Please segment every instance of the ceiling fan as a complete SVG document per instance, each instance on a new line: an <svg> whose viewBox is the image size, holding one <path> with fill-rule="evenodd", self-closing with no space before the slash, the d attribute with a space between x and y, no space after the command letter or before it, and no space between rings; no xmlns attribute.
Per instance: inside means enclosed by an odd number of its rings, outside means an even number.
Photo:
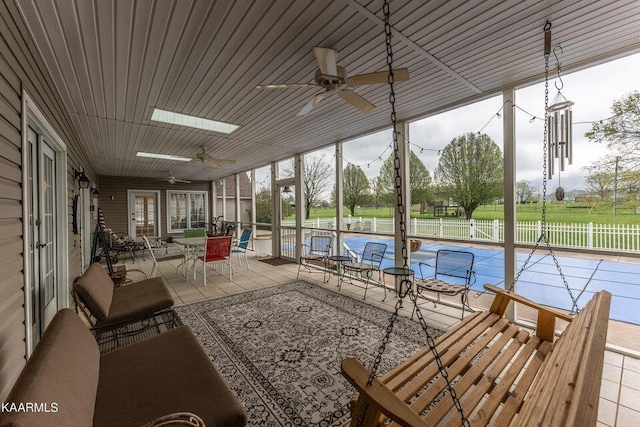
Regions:
<svg viewBox="0 0 640 427"><path fill-rule="evenodd" d="M205 151L204 147L202 147L202 152L197 153L195 160L199 160L203 163L215 168L219 167L221 165L232 165L237 162L234 160L217 158L209 155Z"/></svg>
<svg viewBox="0 0 640 427"><path fill-rule="evenodd" d="M376 72L352 76L348 76L346 68L336 65L337 53L334 49L314 46L313 50L319 65L312 82L306 83L267 84L255 86L258 89L277 89L300 88L321 87L325 91L313 96L309 101L296 115L300 116L305 115L312 111L322 100L331 95L337 94L343 99L364 113L374 110L375 105L348 88L374 84L381 84L388 83L388 71ZM408 68L393 69L394 82L408 81L409 77Z"/></svg>
<svg viewBox="0 0 640 427"><path fill-rule="evenodd" d="M170 172L169 172L167 177L166 178L162 178L158 179L161 181L165 181L172 185L176 183L191 183L191 181L187 180L178 179Z"/></svg>

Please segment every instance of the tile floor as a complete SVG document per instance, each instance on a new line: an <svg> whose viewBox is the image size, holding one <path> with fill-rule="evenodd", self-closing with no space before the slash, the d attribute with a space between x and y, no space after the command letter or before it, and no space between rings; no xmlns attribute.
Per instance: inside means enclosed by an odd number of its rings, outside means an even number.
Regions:
<svg viewBox="0 0 640 427"><path fill-rule="evenodd" d="M176 267L181 263L180 259L158 261L158 274L163 276L170 285L170 291L177 305L185 304L289 282L296 279L298 268L297 264L288 264L280 266L272 266L249 254L250 270L238 266L236 257L232 261L234 268L233 281L229 281L227 269L224 276L215 272L208 266L206 288L203 283L202 264L198 265L196 279L187 280ZM635 427L640 425L640 352L632 350L612 351L606 350L599 407L598 426L621 427ZM423 314L428 323L447 328L458 322L461 314L459 309L441 304L435 309L432 304L428 303L424 306ZM383 292L381 288L370 286L366 299L369 303L389 310L393 309L396 302L393 293L389 293L385 302L381 302ZM322 282L322 273L308 273L303 269L299 278L335 290L338 282L333 275L327 284ZM139 269L147 274L151 271L152 261L136 261L133 265L129 259L126 264L130 272L128 277L136 281L144 277L140 274L130 270ZM342 292L361 299L364 292L361 288L345 283L342 288ZM471 301L472 306L486 307L488 299L486 295ZM632 328L634 342L640 341L640 328ZM403 307L401 315L411 316L411 311Z"/></svg>

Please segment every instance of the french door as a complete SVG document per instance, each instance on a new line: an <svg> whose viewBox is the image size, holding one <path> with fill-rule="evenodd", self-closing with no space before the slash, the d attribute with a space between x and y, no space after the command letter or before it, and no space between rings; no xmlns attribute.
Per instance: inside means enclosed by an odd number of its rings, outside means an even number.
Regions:
<svg viewBox="0 0 640 427"><path fill-rule="evenodd" d="M145 236L149 237L160 236L160 210L159 206L160 194L156 191L128 190L128 206L130 222L129 223L129 236L133 238Z"/></svg>
<svg viewBox="0 0 640 427"><path fill-rule="evenodd" d="M28 291L31 293L32 335L33 343L37 342L42 333L58 310L58 303L57 299L59 282L59 275L55 272L58 264L57 211L56 154L44 137L29 126L28 131L28 141L30 150L28 174L30 184L29 211L32 236L30 244L31 287Z"/></svg>

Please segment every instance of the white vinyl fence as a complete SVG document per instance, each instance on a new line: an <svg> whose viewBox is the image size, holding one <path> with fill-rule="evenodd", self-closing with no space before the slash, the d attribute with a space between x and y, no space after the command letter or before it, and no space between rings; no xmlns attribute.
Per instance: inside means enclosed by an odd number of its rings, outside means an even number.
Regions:
<svg viewBox="0 0 640 427"><path fill-rule="evenodd" d="M640 225L627 224L561 223L547 223L546 227L551 244L557 247L576 248L611 251L630 252L640 252ZM410 225L409 232L412 236L430 238L441 238L485 242L504 242L504 224L502 220L430 219L422 219L412 218ZM392 218L359 218L345 217L344 222L345 226L343 231L358 231L382 234L394 234L394 223ZM542 231L542 225L540 221L529 222L519 221L516 225L516 244L535 244ZM306 220L304 226L308 228L335 229L336 219L318 219ZM283 226L290 226L295 225L295 221L283 221Z"/></svg>

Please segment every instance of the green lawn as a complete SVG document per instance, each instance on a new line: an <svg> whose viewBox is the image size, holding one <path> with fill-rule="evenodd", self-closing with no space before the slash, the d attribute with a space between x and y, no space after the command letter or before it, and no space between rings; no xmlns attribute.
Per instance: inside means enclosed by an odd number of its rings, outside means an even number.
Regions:
<svg viewBox="0 0 640 427"><path fill-rule="evenodd" d="M547 221L562 223L587 223L591 222L601 224L640 224L640 214L636 214L633 206L629 203L618 205L615 216L613 215L611 202L605 203L599 203L594 206L584 203L566 202L568 203L547 203ZM536 221L541 220L542 210L542 204L525 204L516 206L517 221ZM474 211L473 218L480 220L504 219L503 205L489 205L480 207ZM377 208L364 207L356 209L355 217L367 217L388 218L393 217L393 207ZM325 219L335 217L335 208L315 208L311 210L310 219ZM421 214L412 211L412 217L421 218L434 218L431 214ZM345 216L349 214L349 210L344 208Z"/></svg>

